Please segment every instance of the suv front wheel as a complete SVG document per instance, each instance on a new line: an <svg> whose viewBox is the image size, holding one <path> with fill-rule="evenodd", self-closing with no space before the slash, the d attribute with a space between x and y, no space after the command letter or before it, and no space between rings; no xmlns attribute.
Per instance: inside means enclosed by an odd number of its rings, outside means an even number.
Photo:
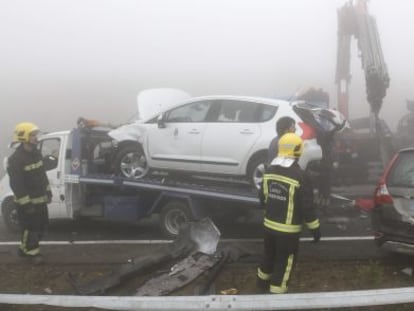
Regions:
<svg viewBox="0 0 414 311"><path fill-rule="evenodd" d="M149 169L144 151L140 145L130 143L132 144L125 144L120 146L114 160L114 169L116 174L128 178L139 179L143 177L148 173Z"/></svg>
<svg viewBox="0 0 414 311"><path fill-rule="evenodd" d="M263 179L263 177L267 161L267 154L265 153L259 153L254 156L249 162L247 169L247 176L249 183L255 187L258 190Z"/></svg>

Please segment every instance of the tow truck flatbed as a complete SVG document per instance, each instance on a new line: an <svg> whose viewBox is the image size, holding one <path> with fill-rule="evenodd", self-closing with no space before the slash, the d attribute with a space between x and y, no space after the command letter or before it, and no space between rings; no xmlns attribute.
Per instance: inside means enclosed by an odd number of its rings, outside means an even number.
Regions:
<svg viewBox="0 0 414 311"><path fill-rule="evenodd" d="M178 179L174 179L167 176L153 176L140 179L132 179L114 176L94 174L92 175L79 176L77 179L80 184L102 185L109 186L124 187L133 188L139 190L156 191L166 193L177 193L189 195L197 197L248 203L259 204L257 190L246 184L233 184L220 181L209 180L197 178Z"/></svg>

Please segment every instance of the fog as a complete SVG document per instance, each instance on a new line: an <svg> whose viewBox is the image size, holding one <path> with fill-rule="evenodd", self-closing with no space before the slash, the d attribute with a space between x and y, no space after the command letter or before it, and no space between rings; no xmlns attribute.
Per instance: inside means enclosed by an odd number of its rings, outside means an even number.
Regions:
<svg viewBox="0 0 414 311"><path fill-rule="evenodd" d="M254 95L271 97L290 96L302 88L311 87L322 88L330 94L332 108L336 106L336 87L334 82L336 55L337 10L347 0L89 0L0 0L0 101L2 105L0 124L1 155L5 154L15 124L22 121L35 121L45 132L73 128L79 116L120 124L133 119L136 111L136 95L145 88L171 87L183 89L193 95L226 94ZM414 53L413 19L414 1L404 0L371 0L368 4L369 12L376 18L391 82L380 116L394 128L399 118L407 112L405 100L414 98L412 83L414 76L411 58ZM361 64L354 41L352 64L352 79L350 89L350 117L367 116L370 110L365 98L365 87Z"/></svg>

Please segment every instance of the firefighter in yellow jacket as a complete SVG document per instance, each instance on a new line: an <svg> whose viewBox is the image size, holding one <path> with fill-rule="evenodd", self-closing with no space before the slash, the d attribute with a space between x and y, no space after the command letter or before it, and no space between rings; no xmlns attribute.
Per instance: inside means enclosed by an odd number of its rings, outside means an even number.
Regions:
<svg viewBox="0 0 414 311"><path fill-rule="evenodd" d="M278 144L279 148L278 154L266 170L259 195L260 200L265 209L264 224L264 256L257 273L257 283L258 291L279 294L287 292L289 280L295 264L298 250L300 234L304 224L313 235L314 242L318 242L320 238L320 224L315 212L313 193L313 188L310 180L306 173L298 166L298 159L303 151L303 140L294 133L287 133L281 137Z"/></svg>
<svg viewBox="0 0 414 311"><path fill-rule="evenodd" d="M24 122L17 125L15 129L13 143L19 143L17 148L8 160L7 171L9 176L11 188L14 194L18 218L22 231L22 235L20 247L18 251L19 256L32 259L34 263L42 263L43 259L40 253L39 242L41 239L48 221L48 214L47 205L50 201L52 196L50 187L43 163L42 155L37 148L39 128L34 123Z"/></svg>

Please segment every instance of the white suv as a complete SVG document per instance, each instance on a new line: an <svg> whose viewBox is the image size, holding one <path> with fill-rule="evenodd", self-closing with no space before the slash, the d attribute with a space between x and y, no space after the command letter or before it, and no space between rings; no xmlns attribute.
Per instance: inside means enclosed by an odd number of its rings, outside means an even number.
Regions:
<svg viewBox="0 0 414 311"><path fill-rule="evenodd" d="M257 185L263 174L264 165L267 161L267 151L270 141L276 136L275 125L280 117L289 116L296 120L296 133L304 139L304 152L299 162L304 169L311 162L322 159L322 151L317 141L317 133L322 131L333 132L342 128L346 123L342 115L335 110L317 108L302 101L292 102L267 98L236 96L208 96L192 98L182 91L171 89L154 89L142 92L138 97L139 120L131 124L124 125L108 133L117 142L118 150L114 160L114 169L118 174L131 178L140 178L146 175L150 169L182 172L245 177L253 184Z"/></svg>

